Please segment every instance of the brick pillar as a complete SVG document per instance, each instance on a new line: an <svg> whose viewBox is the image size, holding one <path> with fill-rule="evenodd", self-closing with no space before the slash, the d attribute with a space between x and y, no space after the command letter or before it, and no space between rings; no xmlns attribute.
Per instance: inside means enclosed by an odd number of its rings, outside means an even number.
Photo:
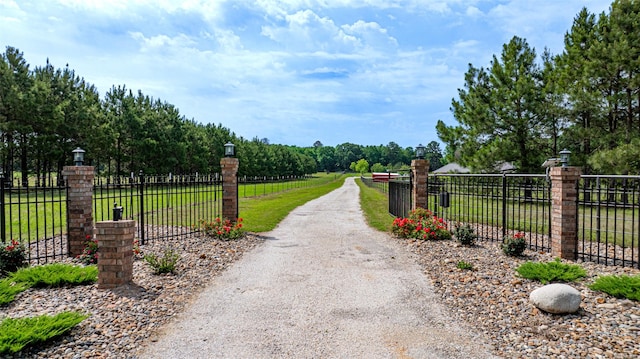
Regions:
<svg viewBox="0 0 640 359"><path fill-rule="evenodd" d="M422 208L427 208L427 180L429 165L429 161L424 159L416 159L411 161L412 181L412 200L411 209Z"/></svg>
<svg viewBox="0 0 640 359"><path fill-rule="evenodd" d="M237 173L239 164L239 160L237 158L229 157L223 157L220 162L222 170L223 184L223 202L222 217L232 221L236 221L239 215L238 204L238 190Z"/></svg>
<svg viewBox="0 0 640 359"><path fill-rule="evenodd" d="M93 206L92 202L93 194L94 166L65 166L63 169L63 175L67 184L68 189L67 208L67 218L68 226L67 243L68 255L72 257L82 254L88 236L92 238L93 232L93 221L92 210Z"/></svg>
<svg viewBox="0 0 640 359"><path fill-rule="evenodd" d="M577 184L580 178L581 172L579 167L553 167L550 171L552 198L551 241L551 254L555 257L574 260L576 259L577 243L577 201L578 195Z"/></svg>
<svg viewBox="0 0 640 359"><path fill-rule="evenodd" d="M135 221L131 220L122 220L120 221L109 221L97 222L95 226L95 233L98 244L98 289L104 289L114 288L132 282L133 262L133 244L135 232Z"/></svg>

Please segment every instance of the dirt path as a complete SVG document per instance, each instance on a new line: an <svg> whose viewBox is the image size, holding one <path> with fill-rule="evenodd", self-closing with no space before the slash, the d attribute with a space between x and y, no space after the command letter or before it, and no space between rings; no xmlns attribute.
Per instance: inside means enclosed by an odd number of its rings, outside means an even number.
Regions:
<svg viewBox="0 0 640 359"><path fill-rule="evenodd" d="M151 343L142 357L147 358L487 358L492 357L472 331L453 321L439 304L428 280L410 254L385 234L370 229L366 224L359 206L359 190L353 179L349 178L342 187L293 211L274 231L267 233L266 244L249 253L202 292L186 310L168 326L157 342Z"/></svg>

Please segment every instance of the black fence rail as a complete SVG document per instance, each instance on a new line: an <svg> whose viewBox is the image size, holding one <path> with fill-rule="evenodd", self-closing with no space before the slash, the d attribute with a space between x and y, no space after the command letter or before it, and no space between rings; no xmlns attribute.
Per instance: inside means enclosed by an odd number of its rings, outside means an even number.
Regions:
<svg viewBox="0 0 640 359"><path fill-rule="evenodd" d="M374 188L383 193L388 193L389 191L389 181L383 181L375 180L374 178L370 177L365 177L361 176L361 180L365 185L369 187Z"/></svg>
<svg viewBox="0 0 640 359"><path fill-rule="evenodd" d="M388 181L389 205L389 213L397 217L408 217L411 210L412 194L411 186L412 188L411 180L408 177L400 179Z"/></svg>
<svg viewBox="0 0 640 359"><path fill-rule="evenodd" d="M66 239L67 227L66 213L67 203L67 189L63 186L56 187L24 186L18 181L6 181L0 175L0 240L3 247L15 240L24 245L27 249L26 256L30 263L38 263L50 261L66 257L67 249Z"/></svg>
<svg viewBox="0 0 640 359"><path fill-rule="evenodd" d="M204 175L147 175L139 173L126 176L98 177L94 178L93 203L93 218L95 222L113 219L114 207L123 207L122 219L136 220L136 237L140 244L152 241L171 239L196 232L200 220L210 221L222 214L222 178L220 174ZM27 257L32 264L43 263L64 259L68 256L67 227L67 187L62 185L55 187L37 187L34 181L24 188L19 181L4 181L0 179L0 241L4 247L14 239L28 247ZM295 177L291 176L273 177L260 176L251 178L239 177L239 196L251 197L309 186L308 177Z"/></svg>
<svg viewBox="0 0 640 359"><path fill-rule="evenodd" d="M551 191L550 183L544 175L482 174L430 174L427 180L427 207L438 216L442 217L451 224L463 223L470 224L482 239L493 241L502 241L505 236L519 232L524 232L530 249L550 251L551 211Z"/></svg>
<svg viewBox="0 0 640 359"><path fill-rule="evenodd" d="M239 197L255 197L285 191L287 190L306 187L310 185L310 180L311 176L242 176L238 178L238 193Z"/></svg>
<svg viewBox="0 0 640 359"><path fill-rule="evenodd" d="M196 227L200 220L210 221L222 214L222 179L219 174L207 175L170 175L153 176L140 174L136 176L122 177L96 178L94 182L94 217L95 221L109 220L113 218L113 207L122 207L122 219L137 220L136 236L141 244L160 239L173 238L197 231Z"/></svg>
<svg viewBox="0 0 640 359"><path fill-rule="evenodd" d="M578 258L605 264L640 267L640 210L640 176L599 176L583 175L578 185L579 192L578 211Z"/></svg>

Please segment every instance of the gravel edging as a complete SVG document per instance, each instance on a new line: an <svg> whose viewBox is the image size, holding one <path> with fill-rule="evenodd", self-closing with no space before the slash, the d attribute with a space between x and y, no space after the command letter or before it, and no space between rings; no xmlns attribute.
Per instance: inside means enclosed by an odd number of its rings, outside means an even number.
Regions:
<svg viewBox="0 0 640 359"><path fill-rule="evenodd" d="M8 358L133 358L141 347L152 341L155 333L190 302L211 280L248 251L263 242L259 236L249 234L240 240L222 241L192 234L175 240L155 242L141 247L143 253L154 253L161 255L166 248L175 248L180 255L176 275L155 275L149 265L138 257L134 262L133 284L110 290L99 290L96 285L48 289L30 289L17 295L14 301L8 305L0 308L0 319L7 317L17 318L47 314L52 315L65 311L80 311L91 315L64 336L45 345L29 347ZM64 261L74 263L71 259Z"/></svg>
<svg viewBox="0 0 640 359"><path fill-rule="evenodd" d="M569 284L581 292L582 302L580 312L570 315L554 315L540 311L529 302L529 295L533 290L542 286L539 282L518 277L515 269L525 261L548 262L555 259L548 253L526 250L523 257L517 258L505 256L496 242L480 242L471 247L460 246L456 241L426 241L406 239L397 239L410 251L416 254L419 262L452 316L473 325L493 346L495 354L510 358L522 357L599 358L627 358L640 356L640 303L612 297L604 293L590 290L587 286L599 275L639 275L640 271L632 268L615 266L606 266L590 262L579 263L588 273L584 280ZM463 260L473 265L474 271L457 269L457 263Z"/></svg>

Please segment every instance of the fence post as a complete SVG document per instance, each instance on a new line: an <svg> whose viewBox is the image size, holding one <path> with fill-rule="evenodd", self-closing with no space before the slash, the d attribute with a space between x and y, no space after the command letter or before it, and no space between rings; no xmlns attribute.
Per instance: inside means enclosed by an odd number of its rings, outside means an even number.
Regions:
<svg viewBox="0 0 640 359"><path fill-rule="evenodd" d="M580 178L581 172L579 167L553 167L550 172L552 196L551 253L554 257L575 260L577 251L577 222L578 182Z"/></svg>
<svg viewBox="0 0 640 359"><path fill-rule="evenodd" d="M238 217L238 190L237 173L239 165L239 159L232 157L223 157L220 161L223 180L223 207L222 211L223 217L232 221L236 221Z"/></svg>
<svg viewBox="0 0 640 359"><path fill-rule="evenodd" d="M418 208L427 208L427 180L429 165L429 161L425 159L415 159L411 161L412 181L412 199L411 210Z"/></svg>
<svg viewBox="0 0 640 359"><path fill-rule="evenodd" d="M144 190L145 182L144 175L142 169L139 172L139 186L138 184L139 192L139 217L140 239L140 244L145 244L146 240L145 231L145 213L144 194Z"/></svg>
<svg viewBox="0 0 640 359"><path fill-rule="evenodd" d="M73 257L82 254L88 237L93 237L93 212L92 208L93 192L94 166L65 166L63 169L63 175L67 184L67 242L68 256Z"/></svg>
<svg viewBox="0 0 640 359"><path fill-rule="evenodd" d="M135 232L135 221L131 220L124 220L120 221L105 221L96 223L95 233L98 244L98 289L105 289L114 288L131 282L133 277L132 273L133 265L133 244Z"/></svg>

